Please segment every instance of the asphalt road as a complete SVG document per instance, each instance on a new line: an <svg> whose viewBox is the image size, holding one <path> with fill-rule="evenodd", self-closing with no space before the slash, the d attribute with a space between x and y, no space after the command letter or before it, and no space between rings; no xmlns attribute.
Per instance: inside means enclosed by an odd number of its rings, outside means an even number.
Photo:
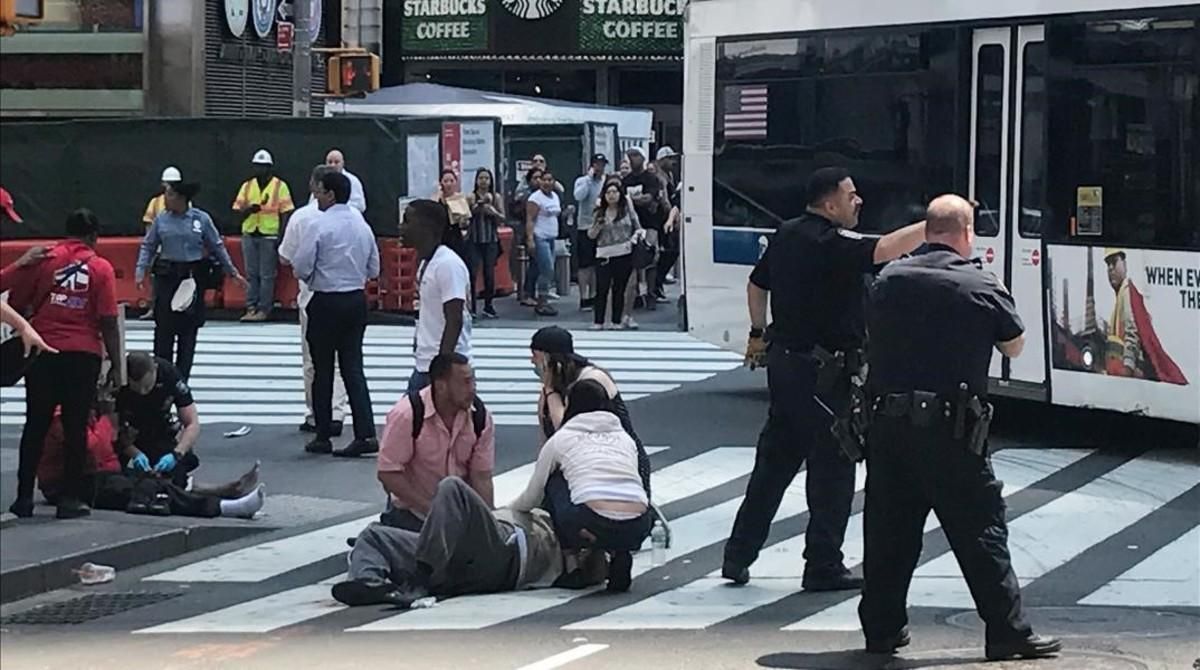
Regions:
<svg viewBox="0 0 1200 670"><path fill-rule="evenodd" d="M328 597L328 584L345 570L343 541L380 497L370 461L338 461L302 455L294 424L259 424L245 439L205 441L205 471L220 477L259 457L269 491L320 501L359 503L334 516L120 573L114 584L63 590L2 608L6 617L91 594L128 593L159 601L75 625L4 623L0 638L0 665L6 670L33 668L333 668L392 667L435 668L859 668L982 668L982 629L937 523L932 517L910 598L913 642L897 660L865 656L854 613L855 594L806 594L799 589L806 510L802 476L788 493L750 587L730 588L712 576L753 461L753 445L767 406L762 373L704 369L704 377L641 393L631 404L635 423L654 455L656 497L671 521L674 544L665 567L639 562L633 590L623 595L547 591L460 598L402 615L376 608L342 609ZM1001 409L994 464L1006 486L1013 555L1030 617L1039 632L1063 636L1067 648L1060 658L1036 663L1012 662L987 667L1096 669L1187 668L1200 656L1200 462L1193 429L1102 414L1007 405ZM498 428L497 500L522 483L534 455L533 428L514 407L511 422ZM664 334L659 341L678 342L640 365L683 374L680 362L704 362L686 342ZM861 491L845 546L850 564L861 559ZM636 365L616 373L623 386L639 383ZM662 352L692 351L686 358L667 359ZM248 416L285 416L258 408ZM283 397L263 402L290 405Z"/></svg>

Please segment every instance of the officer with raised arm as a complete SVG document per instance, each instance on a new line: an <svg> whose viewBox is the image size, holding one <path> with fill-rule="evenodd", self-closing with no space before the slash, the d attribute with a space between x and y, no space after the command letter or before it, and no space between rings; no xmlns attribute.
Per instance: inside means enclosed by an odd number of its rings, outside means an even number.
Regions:
<svg viewBox="0 0 1200 670"><path fill-rule="evenodd" d="M925 521L931 509L937 514L986 626L986 655L989 660L1046 656L1062 648L1058 640L1034 635L1022 612L1019 584L1009 557L1002 485L993 474L986 446L992 407L987 402L988 373L993 347L1012 359L1020 354L1024 343L1023 326L1010 293L996 277L970 258L974 241L972 205L957 195L943 195L931 201L927 213L927 247L915 255L884 268L869 292L868 321L871 339L868 386L874 415L869 438L865 518L865 584L859 612L868 652L889 654L908 643L906 593L921 552Z"/></svg>
<svg viewBox="0 0 1200 670"><path fill-rule="evenodd" d="M879 238L869 238L854 232L863 203L847 170L829 166L813 173L808 184L808 205L805 215L781 225L750 277L748 295L751 324L748 358L764 358L768 364L769 416L758 440L756 462L724 553L722 576L740 585L749 582L749 568L761 550L786 489L806 461L809 516L804 556L806 563L802 583L806 591L825 591L861 588L862 580L851 575L845 566L841 550L855 488L855 460L845 455L833 433L836 414L845 414L851 403L851 378L860 372L864 339L865 276L880 264L913 250L924 238L924 222L916 223ZM765 333L769 297L772 323Z"/></svg>

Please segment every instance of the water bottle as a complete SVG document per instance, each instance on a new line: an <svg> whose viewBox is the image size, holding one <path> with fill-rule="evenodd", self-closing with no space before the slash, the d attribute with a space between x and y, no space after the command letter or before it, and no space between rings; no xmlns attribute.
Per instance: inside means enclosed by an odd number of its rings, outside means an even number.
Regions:
<svg viewBox="0 0 1200 670"><path fill-rule="evenodd" d="M93 585L105 583L113 581L116 575L116 571L113 567L87 562L75 571L79 578L81 583L85 585Z"/></svg>
<svg viewBox="0 0 1200 670"><path fill-rule="evenodd" d="M666 553L667 535L666 530L661 520L656 520L651 532L652 558L652 565L655 567L663 566L666 561Z"/></svg>

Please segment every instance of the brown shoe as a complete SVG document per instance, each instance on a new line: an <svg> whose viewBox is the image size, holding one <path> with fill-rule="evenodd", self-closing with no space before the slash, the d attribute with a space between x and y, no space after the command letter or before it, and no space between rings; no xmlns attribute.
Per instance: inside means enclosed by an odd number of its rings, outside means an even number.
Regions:
<svg viewBox="0 0 1200 670"><path fill-rule="evenodd" d="M257 313L257 309L251 308L246 311L246 312L239 320L242 322L247 322L254 321Z"/></svg>
<svg viewBox="0 0 1200 670"><path fill-rule="evenodd" d="M268 320L269 316L268 312L262 311L257 311L244 320L251 322L264 322Z"/></svg>

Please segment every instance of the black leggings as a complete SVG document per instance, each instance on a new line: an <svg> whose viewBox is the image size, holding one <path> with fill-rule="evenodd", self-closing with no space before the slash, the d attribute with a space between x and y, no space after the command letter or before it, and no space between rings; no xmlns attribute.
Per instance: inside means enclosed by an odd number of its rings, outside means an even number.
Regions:
<svg viewBox="0 0 1200 670"><path fill-rule="evenodd" d="M476 303L475 279L481 268L483 277L483 296L485 307L491 307L495 293L495 269L499 252L499 242L470 242L471 261L470 265L471 309L475 311Z"/></svg>
<svg viewBox="0 0 1200 670"><path fill-rule="evenodd" d="M621 323L624 310L625 289L632 271L632 253L622 256L606 259L598 259L595 269L596 277L596 292L593 311L595 324L603 324L609 292L612 293L612 306L610 319L613 324Z"/></svg>
<svg viewBox="0 0 1200 670"><path fill-rule="evenodd" d="M65 351L60 353L42 353L35 359L25 376L25 421L19 449L18 480L18 498L32 499L37 470L46 437L53 419L55 408L61 407L64 447L63 495L77 500L83 493L82 486L87 453L87 423L95 396L101 365L101 357L93 353Z"/></svg>

